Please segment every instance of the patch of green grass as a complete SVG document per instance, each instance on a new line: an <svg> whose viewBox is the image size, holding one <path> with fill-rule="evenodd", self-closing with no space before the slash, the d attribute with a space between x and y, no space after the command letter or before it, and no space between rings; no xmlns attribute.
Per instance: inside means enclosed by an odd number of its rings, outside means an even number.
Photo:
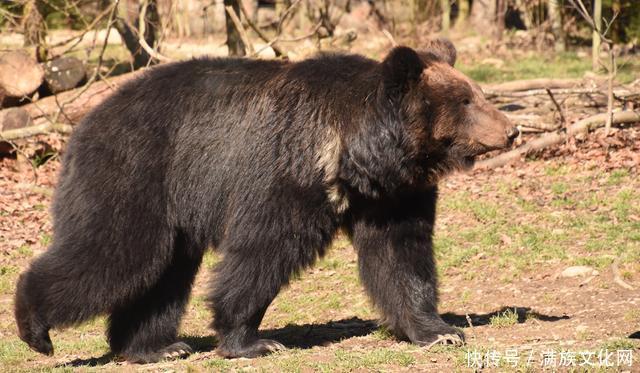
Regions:
<svg viewBox="0 0 640 373"><path fill-rule="evenodd" d="M346 369L358 369L356 368L372 369L382 365L398 365L402 367L407 367L411 365L415 362L415 357L408 352L396 349L383 348L373 350L360 352L361 351L355 351L335 350L335 356L336 362L339 368Z"/></svg>
<svg viewBox="0 0 640 373"><path fill-rule="evenodd" d="M40 238L40 244L45 247L48 247L51 242L52 238L51 235L44 233L43 233Z"/></svg>
<svg viewBox="0 0 640 373"><path fill-rule="evenodd" d="M24 244L20 246L12 253L12 257L17 258L28 258L32 256L33 255L33 251L31 247L28 245Z"/></svg>
<svg viewBox="0 0 640 373"><path fill-rule="evenodd" d="M629 171L626 169L619 169L617 170L613 170L609 175L607 182L608 185L620 185L624 179L626 179L629 175Z"/></svg>
<svg viewBox="0 0 640 373"><path fill-rule="evenodd" d="M630 339L626 338L617 338L619 339L614 339L606 342L601 345L600 349L612 351L621 350L633 350L640 347L640 344Z"/></svg>
<svg viewBox="0 0 640 373"><path fill-rule="evenodd" d="M4 294L13 293L15 285L16 280L18 276L20 270L17 266L9 265L0 265L0 294Z"/></svg>
<svg viewBox="0 0 640 373"><path fill-rule="evenodd" d="M545 78L582 78L586 72L591 72L591 59L581 57L574 51L564 53L548 54L532 53L523 57L516 57L504 60L504 64L499 67L494 64L484 63L465 64L461 59L455 66L476 81L486 83L495 83L522 79ZM627 83L633 81L640 71L640 59L634 57L619 66L617 80L622 83Z"/></svg>
<svg viewBox="0 0 640 373"><path fill-rule="evenodd" d="M230 371L232 369L233 365L229 360L222 358L211 358L206 360L203 364L204 368L209 369L213 371L220 372Z"/></svg>
<svg viewBox="0 0 640 373"><path fill-rule="evenodd" d="M508 309L503 312L493 316L490 318L489 323L492 326L498 328L503 328L515 325L518 323L518 315L516 310Z"/></svg>
<svg viewBox="0 0 640 373"><path fill-rule="evenodd" d="M395 338L393 334L389 329L384 326L380 326L379 328L374 331L371 335L373 337L378 340L394 340Z"/></svg>
<svg viewBox="0 0 640 373"><path fill-rule="evenodd" d="M33 353L25 343L20 340L16 338L4 338L0 340L0 366L9 367L15 366L19 365L28 359Z"/></svg>

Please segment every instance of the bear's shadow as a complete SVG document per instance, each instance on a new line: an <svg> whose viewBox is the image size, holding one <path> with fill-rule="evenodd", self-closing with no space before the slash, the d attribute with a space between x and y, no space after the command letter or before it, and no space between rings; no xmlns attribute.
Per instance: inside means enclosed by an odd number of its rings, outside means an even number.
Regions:
<svg viewBox="0 0 640 373"><path fill-rule="evenodd" d="M326 346L346 339L368 335L378 329L377 323L373 320L363 320L354 316L353 318L319 324L290 325L277 329L262 330L259 334L261 338L275 339L289 348L309 349L318 346ZM541 321L552 322L569 318L569 316L557 316L545 315L533 312L528 307L516 307L510 306L490 313L461 315L450 313L446 313L441 315L444 320L455 326L463 328L469 327L468 316L473 326L488 325L492 317L501 315L508 310L515 311L518 316L518 323L524 323L530 316ZM215 336L182 336L182 340L190 345L195 352L210 352L214 350L217 342ZM109 353L100 357L85 359L77 359L65 364L59 365L62 367L101 366L117 360L113 354Z"/></svg>

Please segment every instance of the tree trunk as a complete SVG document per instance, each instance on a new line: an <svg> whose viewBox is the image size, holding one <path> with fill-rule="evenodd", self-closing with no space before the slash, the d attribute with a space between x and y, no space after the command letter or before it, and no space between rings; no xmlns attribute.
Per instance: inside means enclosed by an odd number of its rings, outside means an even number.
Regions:
<svg viewBox="0 0 640 373"><path fill-rule="evenodd" d="M497 8L496 0L474 0L472 3L470 18L471 23L476 31L486 36L494 36L496 31L496 14Z"/></svg>
<svg viewBox="0 0 640 373"><path fill-rule="evenodd" d="M116 21L114 26L120 35L126 47L132 55L134 70L157 63L143 48L140 44L138 32L123 18L119 17ZM148 0L148 3L145 16L145 33L144 38L148 45L153 47L157 39L157 34L160 23L156 0ZM139 21L133 23L139 29ZM141 3L140 9L143 8Z"/></svg>
<svg viewBox="0 0 640 373"><path fill-rule="evenodd" d="M22 26L24 38L24 47L36 46L36 56L38 61L45 61L48 54L46 40L46 26L43 5L41 0L29 0L25 2L23 9Z"/></svg>
<svg viewBox="0 0 640 373"><path fill-rule="evenodd" d="M229 56L245 56L246 54L245 46L242 40L239 32L235 26L233 21L230 16L226 11L225 13L226 25L227 39L227 43L229 54ZM229 6L233 8L236 15L240 14L240 9L239 5L238 0L224 0L224 7Z"/></svg>
<svg viewBox="0 0 640 373"><path fill-rule="evenodd" d="M601 41L599 32L602 30L602 0L594 0L594 8L593 19L595 24L595 28L593 32L592 55L592 68L594 71L600 69L599 56Z"/></svg>
<svg viewBox="0 0 640 373"><path fill-rule="evenodd" d="M564 52L566 49L566 39L565 34L563 29L562 18L562 14L560 4L560 0L547 0L548 12L548 16L551 23L552 30L554 37L555 52Z"/></svg>
<svg viewBox="0 0 640 373"><path fill-rule="evenodd" d="M507 0L496 0L495 21L494 36L493 34L495 40L501 40L505 27L505 19L507 8Z"/></svg>
<svg viewBox="0 0 640 373"><path fill-rule="evenodd" d="M456 21L455 26L457 29L461 29L465 27L467 23L469 15L470 9L470 4L469 0L459 0L458 3L458 15Z"/></svg>

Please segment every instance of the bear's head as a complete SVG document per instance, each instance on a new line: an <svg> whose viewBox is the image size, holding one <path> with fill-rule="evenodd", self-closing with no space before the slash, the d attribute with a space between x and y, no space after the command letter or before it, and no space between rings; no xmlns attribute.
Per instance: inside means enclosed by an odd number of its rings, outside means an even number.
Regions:
<svg viewBox="0 0 640 373"><path fill-rule="evenodd" d="M357 134L348 141L346 158L343 164L353 171L349 178L361 193L375 197L382 193L394 191L399 188L434 185L444 175L453 170L470 168L477 156L489 151L509 147L520 132L509 119L486 100L481 89L475 82L453 67L456 59L456 50L448 40L439 39L430 42L426 49L417 51L407 47L395 47L380 64L380 81L376 94L375 113L361 126Z"/></svg>

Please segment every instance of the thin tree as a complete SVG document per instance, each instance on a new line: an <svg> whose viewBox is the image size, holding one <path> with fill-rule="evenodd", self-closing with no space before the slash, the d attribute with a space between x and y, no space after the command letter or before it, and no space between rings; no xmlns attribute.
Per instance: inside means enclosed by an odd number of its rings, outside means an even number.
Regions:
<svg viewBox="0 0 640 373"><path fill-rule="evenodd" d="M460 29L461 29L466 26L470 11L470 4L469 0L459 0L458 3L458 13L457 18L455 24L455 28Z"/></svg>
<svg viewBox="0 0 640 373"><path fill-rule="evenodd" d="M228 47L229 56L246 56L246 48L243 42L239 31L235 25L228 11L225 13L226 19L226 27L227 39L226 43ZM240 6L238 0L224 0L224 6L232 8L236 15L240 15Z"/></svg>
<svg viewBox="0 0 640 373"><path fill-rule="evenodd" d="M602 18L602 0L594 0L593 21L593 27L592 58L592 66L593 70L599 69L599 53L601 44Z"/></svg>
<svg viewBox="0 0 640 373"><path fill-rule="evenodd" d="M442 31L443 35L447 36L449 33L450 28L451 6L450 0L440 0L441 5L442 9Z"/></svg>
<svg viewBox="0 0 640 373"><path fill-rule="evenodd" d="M562 14L560 4L560 0L547 0L548 14L549 19L551 23L552 32L554 36L554 45L556 52L564 52L566 49L566 39L563 27L562 18Z"/></svg>
<svg viewBox="0 0 640 373"><path fill-rule="evenodd" d="M135 70L158 62L141 44L141 40L145 41L147 45L153 48L156 43L158 30L160 23L160 19L156 0L143 0L140 4L139 9L139 13L143 17L139 17L132 25L125 19L121 17L117 17L114 26L120 35L126 47L133 57L133 66ZM141 29L143 35L139 35Z"/></svg>

